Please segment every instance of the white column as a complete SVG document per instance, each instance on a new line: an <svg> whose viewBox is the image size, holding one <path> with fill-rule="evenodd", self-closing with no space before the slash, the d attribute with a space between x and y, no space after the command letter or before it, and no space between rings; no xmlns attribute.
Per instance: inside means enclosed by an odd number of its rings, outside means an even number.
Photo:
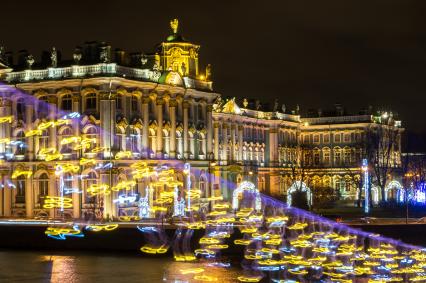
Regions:
<svg viewBox="0 0 426 283"><path fill-rule="evenodd" d="M236 127L235 124L231 124L231 155L231 160L234 161L237 159L235 155L235 150L236 138L235 131Z"/></svg>
<svg viewBox="0 0 426 283"><path fill-rule="evenodd" d="M222 155L222 160L228 161L227 158L228 140L228 133L227 135L228 129L228 124L224 123L223 122L222 129L223 145L222 150L223 148Z"/></svg>
<svg viewBox="0 0 426 283"><path fill-rule="evenodd" d="M3 192L4 196L3 198L4 208L4 212L3 216L11 216L12 198L12 190L13 189L9 188L8 182L5 181L9 179L9 178L7 175L3 176L4 184ZM12 172L9 173L12 174Z"/></svg>
<svg viewBox="0 0 426 283"><path fill-rule="evenodd" d="M142 97L142 107L143 119L142 140L142 156L144 157L148 157L149 155L149 128L149 107L148 103L150 102L150 98L148 97Z"/></svg>
<svg viewBox="0 0 426 283"><path fill-rule="evenodd" d="M79 193L74 193L72 194L73 212L73 218L78 219L81 217L80 204L80 197L83 195ZM79 188L78 182L78 178L75 176L73 176L72 183L72 188L77 188L80 190L83 188Z"/></svg>
<svg viewBox="0 0 426 283"><path fill-rule="evenodd" d="M28 218L32 218L33 216L33 204L34 206L33 199L33 195L32 180L33 182L32 177L27 179L26 178L25 187L25 199L26 217Z"/></svg>
<svg viewBox="0 0 426 283"><path fill-rule="evenodd" d="M115 131L115 100L110 99L107 94L102 94L100 102L100 112L101 134L100 132L101 147L105 148L104 153L104 158L109 158L112 153L110 150L113 146Z"/></svg>
<svg viewBox="0 0 426 283"><path fill-rule="evenodd" d="M219 126L220 126L218 122L215 122L214 125L214 158L217 162L219 159Z"/></svg>
<svg viewBox="0 0 426 283"><path fill-rule="evenodd" d="M170 113L170 121L171 125L170 138L170 151L169 155L171 159L174 159L176 156L176 108L177 104L176 100L173 99L169 101Z"/></svg>
<svg viewBox="0 0 426 283"><path fill-rule="evenodd" d="M188 110L190 105L189 102L185 101L184 100L182 104L183 108L183 140L184 154L184 158L187 159L189 158L189 150L188 131Z"/></svg>
<svg viewBox="0 0 426 283"><path fill-rule="evenodd" d="M212 112L212 105L207 105L206 110L206 114L207 134L207 152L205 152L207 159L211 159L213 156L213 147L212 143L213 129L212 125L213 121Z"/></svg>
<svg viewBox="0 0 426 283"><path fill-rule="evenodd" d="M243 131L244 127L241 125L239 125L238 128L238 160L241 161L243 160L243 143L244 145L243 136Z"/></svg>
<svg viewBox="0 0 426 283"><path fill-rule="evenodd" d="M164 153L163 146L163 110L164 100L160 98L156 100L157 112L157 140L156 157L160 159L163 157L163 151Z"/></svg>
<svg viewBox="0 0 426 283"><path fill-rule="evenodd" d="M56 109L57 107L56 102L56 98L54 97L49 97L49 120L52 121L56 120ZM49 127L49 147L52 148L57 148L56 144L57 138L57 131L56 127Z"/></svg>
<svg viewBox="0 0 426 283"><path fill-rule="evenodd" d="M34 106L28 102L26 103L28 103L25 108L26 114L25 112L26 126L26 131L32 130L33 128L33 120ZM34 141L35 137L33 136L26 138L27 146L28 146L27 151L29 161L35 160L34 159L35 154L34 151Z"/></svg>

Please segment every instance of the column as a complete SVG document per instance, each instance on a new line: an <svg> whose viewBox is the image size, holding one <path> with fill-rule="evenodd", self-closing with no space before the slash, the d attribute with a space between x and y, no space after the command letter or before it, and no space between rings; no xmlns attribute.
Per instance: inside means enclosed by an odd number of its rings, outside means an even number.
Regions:
<svg viewBox="0 0 426 283"><path fill-rule="evenodd" d="M79 106L80 96L78 95L73 95L72 98L72 112L79 112ZM74 132L74 136L80 136L80 134L79 123L80 119L72 119L72 127ZM79 153L81 151L77 151L75 154L77 155L77 158L80 158ZM77 188L79 186L74 186L73 184L73 188ZM76 217L75 216L75 212L74 214L74 218L78 218Z"/></svg>
<svg viewBox="0 0 426 283"><path fill-rule="evenodd" d="M2 185L3 183L3 187L1 188L0 189L0 216L4 216L4 198L5 182L5 176L2 174L0 179L1 183Z"/></svg>
<svg viewBox="0 0 426 283"><path fill-rule="evenodd" d="M183 101L182 105L183 107L183 140L184 154L184 158L187 159L189 158L189 150L188 131L188 113L190 105L188 101Z"/></svg>
<svg viewBox="0 0 426 283"><path fill-rule="evenodd" d="M157 134L156 143L157 141L156 156L160 160L163 156L163 111L164 99L160 98L158 98L156 102L157 110Z"/></svg>
<svg viewBox="0 0 426 283"><path fill-rule="evenodd" d="M146 158L149 156L149 144L148 146L149 138L149 107L148 103L150 102L150 98L148 97L142 97L142 109L143 119L142 140L142 156Z"/></svg>
<svg viewBox="0 0 426 283"><path fill-rule="evenodd" d="M58 193L60 193L56 191L56 181L57 181L54 173L49 173L48 193L49 196L59 196ZM53 209L48 209L49 217L54 217L56 216L54 212L55 209L51 208ZM39 185L38 183L37 186Z"/></svg>
<svg viewBox="0 0 426 283"><path fill-rule="evenodd" d="M224 123L223 122L222 129L223 144L222 151L222 157L221 159L225 161L228 161L227 155L228 143L228 124Z"/></svg>
<svg viewBox="0 0 426 283"><path fill-rule="evenodd" d="M25 115L26 125L26 129L24 130L28 131L33 129L33 124L32 126L33 121L34 105L30 104L31 103L27 101L26 103L28 103L26 106L25 111L26 111ZM34 141L35 137L33 136L27 138L27 152L29 161L35 160L34 159L34 154L35 156L34 149Z"/></svg>
<svg viewBox="0 0 426 283"><path fill-rule="evenodd" d="M244 145L243 137L243 133L244 127L241 125L239 125L238 128L238 158L236 158L240 161L243 161L243 143Z"/></svg>
<svg viewBox="0 0 426 283"><path fill-rule="evenodd" d="M6 216L11 216L12 197L12 190L13 189L9 188L8 182L5 181L10 179L9 178L8 175L4 175L3 177L4 183L3 194L3 201L4 205L3 207L4 211L3 216L8 217ZM11 173L12 175L12 172L10 172L9 177Z"/></svg>
<svg viewBox="0 0 426 283"><path fill-rule="evenodd" d="M56 97L50 96L49 97L48 103L49 107L49 119L50 121L54 121L56 118L56 107L57 109L56 101ZM52 148L58 148L56 147L57 135L57 131L56 127L49 127L49 147Z"/></svg>
<svg viewBox="0 0 426 283"><path fill-rule="evenodd" d="M79 219L81 216L81 212L80 208L81 204L80 197L83 195L79 193L74 193L72 194L73 212L73 218L75 219ZM79 188L78 179L75 175L72 180L72 188L78 188L79 190L82 188Z"/></svg>
<svg viewBox="0 0 426 283"><path fill-rule="evenodd" d="M231 160L234 161L237 159L235 155L235 146L236 142L235 129L236 128L235 124L231 124Z"/></svg>
<svg viewBox="0 0 426 283"><path fill-rule="evenodd" d="M219 128L220 124L217 122L215 122L214 125L214 160L218 161L219 159Z"/></svg>
<svg viewBox="0 0 426 283"><path fill-rule="evenodd" d="M33 177L26 179L25 186L25 199L26 217L28 218L32 218L33 216L33 190L32 185Z"/></svg>
<svg viewBox="0 0 426 283"><path fill-rule="evenodd" d="M176 156L176 109L177 103L175 99L171 99L169 102L170 116L171 129L170 134L170 150L169 155L171 159L174 159Z"/></svg>
<svg viewBox="0 0 426 283"><path fill-rule="evenodd" d="M1 117L6 116L10 116L12 112L11 109L11 102L8 100L2 99L0 102L0 115ZM11 127L11 123L4 123L0 124L0 138L10 138ZM1 143L0 146L0 152L4 153L7 151L7 147L6 143Z"/></svg>
<svg viewBox="0 0 426 283"><path fill-rule="evenodd" d="M278 152L278 148L277 133L277 129L275 128L269 128L269 144L267 143L266 145L269 152L269 166L276 166L277 164L278 158L277 160Z"/></svg>
<svg viewBox="0 0 426 283"><path fill-rule="evenodd" d="M212 146L213 148L212 141L213 132L212 123L213 123L212 110L213 109L212 105L207 105L206 110L206 114L207 134L207 150L206 155L208 160L211 160L213 156L213 155Z"/></svg>
<svg viewBox="0 0 426 283"><path fill-rule="evenodd" d="M105 148L103 158L109 158L112 154L111 150L113 146L113 138L115 134L115 100L111 100L108 94L101 94L100 107L100 122L102 131L100 132L101 147Z"/></svg>
<svg viewBox="0 0 426 283"><path fill-rule="evenodd" d="M113 206L116 206L116 204L113 204L112 199L112 194L114 194L114 192L113 191L110 195L102 194L97 197L102 198L103 198L103 218L106 219L109 217L113 216ZM111 188L114 184L114 177L112 174L110 180L110 172L108 171L103 171L100 175L100 182L103 184L108 184Z"/></svg>

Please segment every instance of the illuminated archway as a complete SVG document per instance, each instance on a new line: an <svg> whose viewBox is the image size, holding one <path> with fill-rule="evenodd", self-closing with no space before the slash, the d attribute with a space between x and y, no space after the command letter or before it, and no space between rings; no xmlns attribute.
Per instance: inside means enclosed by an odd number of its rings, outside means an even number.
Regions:
<svg viewBox="0 0 426 283"><path fill-rule="evenodd" d="M259 191L252 182L246 181L244 181L239 184L239 186L234 190L233 194L232 209L237 210L239 205L239 201L238 196L245 191L248 191L255 194L255 210L260 212L261 208L261 199Z"/></svg>
<svg viewBox="0 0 426 283"><path fill-rule="evenodd" d="M388 197L389 191L394 190L396 190L395 199L396 201L397 199L398 193L403 187L400 183L400 182L393 180L386 185L385 190L385 201L389 200L388 199Z"/></svg>
<svg viewBox="0 0 426 283"><path fill-rule="evenodd" d="M291 206L292 202L292 193L299 190L302 192L306 192L307 196L308 205L311 206L312 206L312 193L310 188L306 186L307 185L303 182L299 181L295 181L290 187L287 191L287 202L288 206Z"/></svg>
<svg viewBox="0 0 426 283"><path fill-rule="evenodd" d="M372 203L374 204L378 204L379 200L379 188L377 187L371 187L371 191Z"/></svg>

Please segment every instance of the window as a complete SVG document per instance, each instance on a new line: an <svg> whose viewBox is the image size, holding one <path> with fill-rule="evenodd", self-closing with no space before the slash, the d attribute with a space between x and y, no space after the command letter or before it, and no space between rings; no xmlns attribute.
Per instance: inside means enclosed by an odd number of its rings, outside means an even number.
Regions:
<svg viewBox="0 0 426 283"><path fill-rule="evenodd" d="M15 202L18 203L25 203L25 200L26 180L24 176L19 176L16 182L16 195Z"/></svg>
<svg viewBox="0 0 426 283"><path fill-rule="evenodd" d="M351 150L349 149L345 149L344 154L344 161L345 165L349 165L351 161Z"/></svg>
<svg viewBox="0 0 426 283"><path fill-rule="evenodd" d="M44 173L40 175L38 183L39 185L38 203L43 203L44 199L48 194L48 187L49 179L47 174L45 173Z"/></svg>
<svg viewBox="0 0 426 283"><path fill-rule="evenodd" d="M361 133L357 132L359 133L356 133L356 140L357 142L361 142Z"/></svg>
<svg viewBox="0 0 426 283"><path fill-rule="evenodd" d="M309 143L309 135L304 135L303 141L305 144Z"/></svg>
<svg viewBox="0 0 426 283"><path fill-rule="evenodd" d="M39 145L39 150L43 149L48 148L49 136L48 132L49 131L45 130L43 132L42 130L42 135L38 137Z"/></svg>
<svg viewBox="0 0 426 283"><path fill-rule="evenodd" d="M324 134L323 137L323 142L325 143L329 143L330 141L330 135L328 134Z"/></svg>
<svg viewBox="0 0 426 283"><path fill-rule="evenodd" d="M121 95L117 95L116 98L116 109L117 111L121 111L122 109L122 105L123 97Z"/></svg>
<svg viewBox="0 0 426 283"><path fill-rule="evenodd" d="M350 192L352 187L352 184L350 178L346 178L345 183L345 190L346 192Z"/></svg>
<svg viewBox="0 0 426 283"><path fill-rule="evenodd" d="M204 120L203 110L203 106L200 104L198 104L198 120Z"/></svg>
<svg viewBox="0 0 426 283"><path fill-rule="evenodd" d="M344 136L344 142L347 143L351 141L351 135L349 133L345 133Z"/></svg>
<svg viewBox="0 0 426 283"><path fill-rule="evenodd" d="M320 163L320 154L319 150L315 150L314 153L313 162L314 160L314 165L319 165Z"/></svg>
<svg viewBox="0 0 426 283"><path fill-rule="evenodd" d="M335 133L334 136L334 142L336 143L340 143L341 141L341 134L339 133Z"/></svg>
<svg viewBox="0 0 426 283"><path fill-rule="evenodd" d="M337 147L334 151L334 164L336 165L340 165L341 163L341 150L338 148Z"/></svg>
<svg viewBox="0 0 426 283"><path fill-rule="evenodd" d="M320 142L320 138L319 134L315 134L313 137L313 142L315 143L319 143Z"/></svg>
<svg viewBox="0 0 426 283"><path fill-rule="evenodd" d="M324 150L324 157L323 155L324 163L325 165L329 165L330 163L330 151L328 150Z"/></svg>
<svg viewBox="0 0 426 283"><path fill-rule="evenodd" d="M139 148L138 147L140 136L138 130L132 128L130 132L130 145L129 147L132 152L139 152Z"/></svg>
<svg viewBox="0 0 426 283"><path fill-rule="evenodd" d="M84 179L86 191L91 185L93 185L97 184L97 180L96 175L94 172L90 172L87 177L87 178ZM85 198L85 203L96 203L96 197L91 196L90 194L86 193Z"/></svg>
<svg viewBox="0 0 426 283"><path fill-rule="evenodd" d="M63 96L61 102L61 106L62 110L69 111L73 110L72 109L72 98L70 94L68 94Z"/></svg>
<svg viewBox="0 0 426 283"><path fill-rule="evenodd" d="M22 131L21 131L17 133L16 138L16 144L15 155L25 155L25 133Z"/></svg>
<svg viewBox="0 0 426 283"><path fill-rule="evenodd" d="M86 96L86 110L95 111L96 111L97 104L96 101L96 95L95 93L91 93Z"/></svg>
<svg viewBox="0 0 426 283"><path fill-rule="evenodd" d="M17 100L16 109L18 118L22 119L25 115L25 102L23 98L21 98Z"/></svg>

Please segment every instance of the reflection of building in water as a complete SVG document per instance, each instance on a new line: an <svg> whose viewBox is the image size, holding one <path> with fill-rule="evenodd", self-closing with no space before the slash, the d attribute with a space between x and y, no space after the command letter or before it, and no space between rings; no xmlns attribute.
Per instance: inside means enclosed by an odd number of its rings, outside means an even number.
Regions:
<svg viewBox="0 0 426 283"><path fill-rule="evenodd" d="M154 54L128 53L118 49L114 51L105 43L87 42L73 53L73 61L60 60L60 52L55 50L42 56L41 62L35 62L30 54L21 51L18 64L13 64L10 54L0 53L0 79L10 86L23 90L38 99L34 102L23 95L8 96L8 88L4 88L0 109L0 116L15 115L13 123L1 124L1 138L10 138L15 144L0 144L0 150L8 161L2 164L1 176L6 189L2 190L0 214L4 216L55 216L53 209L43 210L43 200L48 195L58 195L58 177L54 175L56 161L45 161L43 152L49 148L57 148L63 159L79 166L78 173L64 173L64 188L82 189L82 194L73 193L73 208L65 211L69 216L80 217L95 212L106 216L124 214L139 215L138 201L112 202L118 195L103 197L90 197L86 191L90 186L106 183L112 185L131 179L129 165L142 158L150 165L166 164L177 168L176 179L201 190L201 200L211 196L223 195L225 199L231 200L233 191L245 179L255 183L261 192L277 197L285 197L293 184L304 183L306 192L315 205L316 197L325 192L337 195L342 199L352 201L358 197L360 161L366 154L368 132L388 127L397 134L389 164L400 167L400 123L387 116L386 121L367 112L363 115L347 116L339 106L334 113L319 113L314 117L301 117L298 109L289 112L284 106L279 110L276 102L272 111L258 102L252 103L246 100L240 105L234 99L222 100L219 94L213 92L210 65L203 71L199 68L198 53L200 47L184 39L178 32L177 22L172 22L173 33L159 45ZM40 124L58 117L58 111L82 113L81 117L70 123L42 129L39 134L27 137L25 133L36 129ZM156 177L139 178L128 194L145 197L147 187ZM95 140L89 147L77 150L63 141L74 136ZM119 160L112 159L113 167L110 172L108 164L111 158L111 153L128 152L128 156ZM11 180L11 172L18 169L32 172L31 177L20 176ZM192 168L189 179L185 178L180 160L189 162ZM81 158L96 158L96 165L78 165ZM373 200L378 201L381 194L380 189L373 188ZM396 197L391 193L397 186L386 190L387 196ZM99 152L93 152L94 148L100 148Z"/></svg>

